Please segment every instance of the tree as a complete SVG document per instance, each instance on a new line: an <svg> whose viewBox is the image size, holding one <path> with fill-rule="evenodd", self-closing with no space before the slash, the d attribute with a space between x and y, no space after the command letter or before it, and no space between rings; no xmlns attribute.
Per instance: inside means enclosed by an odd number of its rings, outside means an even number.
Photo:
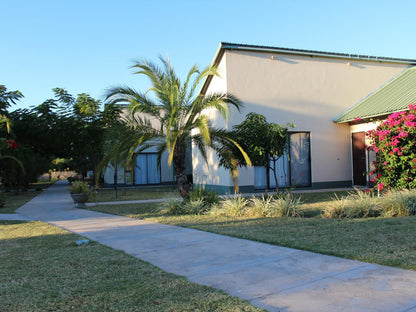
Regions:
<svg viewBox="0 0 416 312"><path fill-rule="evenodd" d="M19 145L14 139L11 132L12 120L7 116L9 115L7 109L24 95L19 91L13 91L7 92L7 88L3 85L0 85L0 159L2 160L0 164L0 177L2 178L3 182L9 189L13 188L18 189L21 183L16 183L24 178L25 170L23 164L16 155L16 151L19 147Z"/></svg>
<svg viewBox="0 0 416 312"><path fill-rule="evenodd" d="M379 190L386 188L412 189L416 187L416 147L415 143L416 139L416 104L409 104L409 111L396 112L392 114L374 130L367 132L371 142L369 149L373 150L376 154L375 169L370 173L373 177L370 181L376 183L375 187Z"/></svg>
<svg viewBox="0 0 416 312"><path fill-rule="evenodd" d="M243 122L233 127L232 131L233 137L247 153L254 165L266 167L267 183L267 188L270 189L270 182L269 171L272 170L276 186L276 190L279 194L278 181L278 176L277 161L287 152L288 146L288 129L294 127L293 123L285 126L273 123L268 123L265 116L253 112L248 114ZM233 156L237 154L231 150L229 155L228 167L233 165L229 161L233 159L235 166L245 166L244 159ZM227 162L223 157L223 162L227 163Z"/></svg>
<svg viewBox="0 0 416 312"><path fill-rule="evenodd" d="M106 129L104 137L104 156L97 169L97 173L105 170L110 164L114 170L114 178L113 187L116 194L116 199L118 196L118 170L119 166L126 168L133 166L129 161L131 156L125 146L131 146L138 139L137 132L132 130L124 123L120 121L111 123L113 124ZM98 180L98 174L96 178Z"/></svg>
<svg viewBox="0 0 416 312"><path fill-rule="evenodd" d="M10 119L14 125L14 132L21 147L18 151L23 154L22 160L24 164L28 163L28 177L32 179L50 169L52 160L64 157L69 167L79 172L85 177L89 169L96 173L96 168L102 157L102 147L105 128L111 125L112 120L119 117L120 111L118 107L106 106L104 110L100 110L100 102L94 99L87 94L83 93L75 97L62 88L53 88L54 98L46 100L41 104L30 109L19 109L9 114Z"/></svg>
<svg viewBox="0 0 416 312"><path fill-rule="evenodd" d="M24 97L22 93L18 90L14 91L7 91L7 89L4 85L0 85L0 116L7 116L8 112L7 110L11 105L16 103L19 100Z"/></svg>
<svg viewBox="0 0 416 312"><path fill-rule="evenodd" d="M138 140L129 148L131 155L150 146L158 146L159 164L163 152L167 150L169 167L173 164L180 194L183 198L188 198L189 186L185 172L185 154L191 140L199 150L207 162L206 147L211 146L215 136L215 129L209 122L208 117L204 114L204 110L215 109L223 119L227 119L231 105L239 110L241 105L238 99L228 93L216 93L208 95L196 94L198 86L209 76L218 75L216 67L210 66L200 72L196 65L191 68L184 83L179 79L168 60L160 59L163 65L161 68L151 62L139 62L132 67L137 70L134 74L140 74L149 78L153 86L145 93L138 92L131 88L125 87L113 88L107 93L106 101L110 103L130 103L130 114L126 117L126 121L131 128L136 130L140 135ZM152 98L147 94L153 94Z"/></svg>

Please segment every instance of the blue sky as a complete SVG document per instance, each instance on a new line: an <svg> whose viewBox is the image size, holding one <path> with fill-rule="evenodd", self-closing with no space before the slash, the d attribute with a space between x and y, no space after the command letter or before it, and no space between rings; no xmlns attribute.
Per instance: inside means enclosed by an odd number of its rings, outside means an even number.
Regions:
<svg viewBox="0 0 416 312"><path fill-rule="evenodd" d="M209 65L221 41L228 42L379 56L416 59L415 20L416 1L373 1L369 0L355 1L243 1L225 0L198 1L156 1L59 0L45 1L0 0L1 7L0 20L1 37L0 52L0 84L4 84L10 90L20 90L25 96L21 103L12 108L27 107L40 104L53 96L51 89L55 87L66 88L71 94L86 93L98 99L102 99L106 89L113 86L127 85L143 91L149 86L144 78L133 74L129 67L137 60L146 59L156 61L159 55L168 56L179 75L184 76L194 63L202 67Z"/></svg>

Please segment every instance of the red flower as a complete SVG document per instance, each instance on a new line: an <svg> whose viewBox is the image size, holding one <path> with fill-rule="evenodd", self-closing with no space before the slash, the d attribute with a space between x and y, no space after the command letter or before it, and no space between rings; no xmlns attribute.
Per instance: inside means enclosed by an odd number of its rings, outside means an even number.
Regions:
<svg viewBox="0 0 416 312"><path fill-rule="evenodd" d="M20 146L18 144L15 140L9 139L5 141L5 145L6 144L8 149L16 149Z"/></svg>

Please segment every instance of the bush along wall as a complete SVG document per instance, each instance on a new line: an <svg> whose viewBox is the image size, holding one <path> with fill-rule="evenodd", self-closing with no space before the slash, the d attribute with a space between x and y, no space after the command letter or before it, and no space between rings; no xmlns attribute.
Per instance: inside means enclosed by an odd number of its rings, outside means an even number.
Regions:
<svg viewBox="0 0 416 312"><path fill-rule="evenodd" d="M372 144L368 147L376 152L377 158L374 169L371 173L375 177L370 181L375 183L375 187L379 190L395 188L396 189L411 189L416 187L416 104L410 104L408 111L397 112L392 114L374 130L370 131L366 134L370 137Z"/></svg>

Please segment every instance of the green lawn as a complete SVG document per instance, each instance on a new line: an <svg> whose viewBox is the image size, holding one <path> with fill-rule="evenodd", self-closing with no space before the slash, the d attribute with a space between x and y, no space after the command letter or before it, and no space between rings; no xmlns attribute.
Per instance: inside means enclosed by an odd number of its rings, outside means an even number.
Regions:
<svg viewBox="0 0 416 312"><path fill-rule="evenodd" d="M56 181L51 182L45 182L31 183L29 186L30 191L16 193L10 192L4 193L6 196L6 203L4 207L0 208L0 213L10 214L11 213L15 213L15 210L22 206L24 204L29 201L40 193L43 189L48 187Z"/></svg>
<svg viewBox="0 0 416 312"><path fill-rule="evenodd" d="M135 200L154 199L160 199L166 197L166 195L172 193L177 192L177 186L159 186L155 187L148 187L126 188L120 188L118 191L118 195L116 199L116 192L112 189L100 189L90 200L90 202L98 202L121 201Z"/></svg>
<svg viewBox="0 0 416 312"><path fill-rule="evenodd" d="M87 208L95 210L168 224L193 228L216 233L253 240L347 258L409 269L416 270L416 216L397 218L339 219L328 219L320 218L319 213L331 199L334 193L311 193L302 195L304 201L311 201L304 203L301 207L309 217L305 218L260 218L238 217L217 217L205 215L198 215L168 216L161 213L158 208L158 204L139 204L99 206Z"/></svg>
<svg viewBox="0 0 416 312"><path fill-rule="evenodd" d="M82 237L41 222L14 222L0 221L0 261L1 265L0 284L0 311L172 311L263 311L239 299L229 296L222 292L211 288L194 284L181 277L167 273L147 263L126 254L93 242L85 246L77 246L75 242Z"/></svg>

